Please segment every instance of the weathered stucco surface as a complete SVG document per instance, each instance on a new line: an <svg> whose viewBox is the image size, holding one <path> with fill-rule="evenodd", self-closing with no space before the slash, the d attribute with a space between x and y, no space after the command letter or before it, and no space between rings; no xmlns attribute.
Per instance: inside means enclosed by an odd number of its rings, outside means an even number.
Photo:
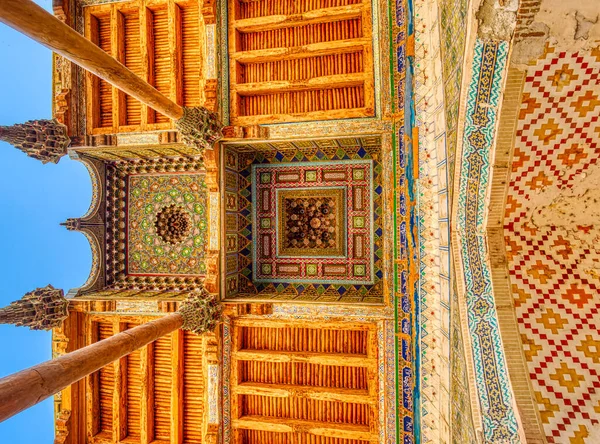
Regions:
<svg viewBox="0 0 600 444"><path fill-rule="evenodd" d="M559 51L575 52L581 50L588 50L600 46L600 2L596 0L543 0L533 22L528 29L527 38L516 41L512 62L519 64L527 64L533 62L542 55L547 44Z"/></svg>
<svg viewBox="0 0 600 444"><path fill-rule="evenodd" d="M600 165L593 165L588 170L578 174L575 178L573 188L560 189L556 186L552 186L531 197L532 209L530 217L532 225L541 229L553 227L557 233L570 241L572 246L580 250L590 250L600 243ZM600 277L600 263L596 257L591 255L582 260L583 269L590 279ZM569 175L569 171L562 171L562 175Z"/></svg>
<svg viewBox="0 0 600 444"><path fill-rule="evenodd" d="M475 15L478 21L478 36L483 39L500 40L510 41L516 26L516 15L519 4L519 0L482 0Z"/></svg>

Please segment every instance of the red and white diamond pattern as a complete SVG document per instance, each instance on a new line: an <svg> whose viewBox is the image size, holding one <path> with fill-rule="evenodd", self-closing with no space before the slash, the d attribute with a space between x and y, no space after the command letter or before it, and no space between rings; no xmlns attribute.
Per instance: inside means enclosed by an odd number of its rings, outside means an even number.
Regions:
<svg viewBox="0 0 600 444"><path fill-rule="evenodd" d="M591 220L588 225L579 225L571 229L553 226L536 227L530 220L537 195L548 190L570 190L600 159L600 50L584 54L558 52L550 48L545 56L527 70L516 136L512 171L505 216L505 236L513 294L530 375L548 443L600 443L600 275L600 221Z"/></svg>

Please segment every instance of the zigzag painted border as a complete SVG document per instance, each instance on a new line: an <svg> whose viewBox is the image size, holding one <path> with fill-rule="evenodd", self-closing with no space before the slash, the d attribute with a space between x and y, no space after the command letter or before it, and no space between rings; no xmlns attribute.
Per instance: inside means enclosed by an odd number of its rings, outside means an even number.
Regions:
<svg viewBox="0 0 600 444"><path fill-rule="evenodd" d="M490 181L490 161L496 128L499 99L507 60L508 42L494 42L477 40L475 44L471 81L467 93L466 123L464 132L458 202L457 222L468 312L468 324L473 352L477 386L483 419L485 442L504 443L520 443L518 421L501 340L492 286L491 271L489 266L485 232L486 214Z"/></svg>

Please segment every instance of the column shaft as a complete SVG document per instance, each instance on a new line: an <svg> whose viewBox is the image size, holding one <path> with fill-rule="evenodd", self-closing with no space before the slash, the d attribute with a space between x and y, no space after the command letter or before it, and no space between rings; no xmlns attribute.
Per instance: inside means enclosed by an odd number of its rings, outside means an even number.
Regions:
<svg viewBox="0 0 600 444"><path fill-rule="evenodd" d="M22 33L110 83L121 90L157 111L175 120L183 117L183 108L165 96L114 58L38 5L31 0L0 0L0 21Z"/></svg>
<svg viewBox="0 0 600 444"><path fill-rule="evenodd" d="M80 349L0 379L0 422L38 403L105 366L162 337L182 327L184 318L178 312L168 315L118 334Z"/></svg>

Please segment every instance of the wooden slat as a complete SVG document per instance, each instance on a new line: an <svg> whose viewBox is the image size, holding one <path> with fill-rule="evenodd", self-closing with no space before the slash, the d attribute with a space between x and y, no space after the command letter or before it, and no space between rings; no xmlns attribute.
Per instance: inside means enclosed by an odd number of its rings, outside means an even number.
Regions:
<svg viewBox="0 0 600 444"><path fill-rule="evenodd" d="M114 380L112 406L113 417L112 430L113 442L119 442L127 436L127 356L114 362ZM122 323L116 318L113 322L113 335L121 332L126 329L126 324Z"/></svg>
<svg viewBox="0 0 600 444"><path fill-rule="evenodd" d="M357 108L355 109L349 109L325 111L320 111L292 114L262 114L250 116L243 116L232 118L232 123L241 126L250 126L262 124L266 122L272 123L304 121L318 121L335 119L356 118L369 116L369 111L365 108Z"/></svg>
<svg viewBox="0 0 600 444"><path fill-rule="evenodd" d="M336 88L358 86L364 83L366 75L363 73L355 73L353 74L343 74L319 77L304 80L286 81L288 80L254 83L239 83L232 88L232 91L242 95L253 94L278 93L291 91L306 90L329 88Z"/></svg>
<svg viewBox="0 0 600 444"><path fill-rule="evenodd" d="M183 443L183 425L184 419L183 415L184 387L184 331L180 329L172 334L171 349L171 370L172 374L171 395L171 423L170 427L171 431L171 435L170 440L171 444L179 444Z"/></svg>
<svg viewBox="0 0 600 444"><path fill-rule="evenodd" d="M234 14L235 20L239 20L247 18L258 17L262 17L274 15L286 15L296 14L331 7L345 6L351 4L359 4L363 0L323 0L301 1L279 1L275 2L271 0L243 0L236 2Z"/></svg>
<svg viewBox="0 0 600 444"><path fill-rule="evenodd" d="M138 350L127 356L127 437L135 440L140 441L141 407L141 403L143 402L142 393L141 355L141 351ZM132 323L127 324L128 329L135 327L138 324Z"/></svg>
<svg viewBox="0 0 600 444"><path fill-rule="evenodd" d="M328 354L304 352L276 352L269 350L253 350L245 349L237 352L236 355L237 360L248 360L270 362L301 362L324 365L363 367L376 367L377 363L376 359L366 357L365 355L339 354Z"/></svg>
<svg viewBox="0 0 600 444"><path fill-rule="evenodd" d="M239 360L238 358L240 349L242 345L242 337L243 329L239 328L234 328L232 336L232 340L231 349L232 355L230 369L230 375L229 375L231 387L235 387L239 384L240 373ZM241 417L241 407L239 401L239 396L233 396L230 398L231 418L234 419Z"/></svg>
<svg viewBox="0 0 600 444"><path fill-rule="evenodd" d="M157 340L154 344L154 436L156 440L169 441L171 436L171 406L172 376L173 370L171 366L171 334Z"/></svg>
<svg viewBox="0 0 600 444"><path fill-rule="evenodd" d="M353 18L361 16L366 5L360 3L342 6L319 9L297 14L285 15L272 15L260 17L237 20L233 23L233 28L239 31L246 32L258 32L286 27L318 23L322 23Z"/></svg>
<svg viewBox="0 0 600 444"><path fill-rule="evenodd" d="M100 419L99 396L99 370L86 377L86 429L88 441L100 432ZM97 323L92 322L88 316L86 316L86 346L98 341L98 328Z"/></svg>
<svg viewBox="0 0 600 444"><path fill-rule="evenodd" d="M99 126L109 132L113 131L114 122L113 115L113 89L112 85L102 79L98 79L99 111ZM98 17L98 46L106 52L112 55L111 22L111 14L107 14Z"/></svg>
<svg viewBox="0 0 600 444"><path fill-rule="evenodd" d="M154 441L154 361L153 359L154 353L153 349L154 347L153 343L141 349L140 359L141 363L142 385L142 399L140 415L141 429L140 438L141 444L148 444Z"/></svg>
<svg viewBox="0 0 600 444"><path fill-rule="evenodd" d="M203 96L204 84L204 73L202 69L204 62L204 58L202 46L203 40L200 36L204 34L204 25L201 19L200 9L196 1L186 4L179 5L180 9L181 25L181 43L180 41L182 96L182 104L185 106L198 106L201 102L201 96Z"/></svg>
<svg viewBox="0 0 600 444"><path fill-rule="evenodd" d="M123 28L124 40L124 58L123 63L130 69L140 77L145 79L145 74L143 70L142 52L140 37L140 22L139 11L137 8L133 10L127 10L124 14ZM125 95L125 121L122 125L129 126L134 126L133 130L140 127L141 121L141 102L129 95ZM120 131L126 130L121 126Z"/></svg>
<svg viewBox="0 0 600 444"><path fill-rule="evenodd" d="M115 372L115 363L112 363L99 370L99 388L98 393L100 409L99 411L100 431L105 432L112 436L114 422L113 399ZM112 322L100 322L98 325L98 341L109 338L113 335L113 327Z"/></svg>
<svg viewBox="0 0 600 444"><path fill-rule="evenodd" d="M240 418L232 420L232 426L237 429L268 430L273 432L292 433L300 430L304 433L337 438L367 440L374 443L378 442L378 436L371 433L368 426L348 424L308 421L285 418L274 418L259 416L244 416Z"/></svg>
<svg viewBox="0 0 600 444"><path fill-rule="evenodd" d="M122 62L124 61L124 48L123 25L123 16L117 9L114 3L111 8L110 19L110 52L112 57ZM124 114L122 117L121 105L124 104L124 95L118 88L112 87L112 125L114 133L118 131L118 126L124 123Z"/></svg>
<svg viewBox="0 0 600 444"><path fill-rule="evenodd" d="M284 47L285 48L302 46L310 44L344 40L359 39L363 37L360 17L356 17L337 21L318 23L301 24L262 31L240 32L236 32L234 51L242 51L253 50Z"/></svg>
<svg viewBox="0 0 600 444"><path fill-rule="evenodd" d="M238 84L277 81L285 80L290 81L298 81L307 80L319 77L343 74L347 75L364 72L365 67L364 62L363 51L352 51L333 54L283 59L272 61L264 61L256 63L236 63L237 69L237 75L236 79Z"/></svg>
<svg viewBox="0 0 600 444"><path fill-rule="evenodd" d="M185 357L184 368L184 379L185 389L182 396L184 400L184 411L183 415L184 431L184 440L185 444L203 444L203 425L205 414L206 405L204 400L205 388L203 362L202 358L204 351L202 337L190 332L185 332L184 337L184 353Z"/></svg>
<svg viewBox="0 0 600 444"><path fill-rule="evenodd" d="M325 401L336 401L350 403L367 404L376 405L378 401L376 396L370 396L367 390L341 388L330 388L307 386L292 384L268 384L252 382L244 382L234 388L234 394L241 395L252 395L278 397L291 397L298 396L309 399Z"/></svg>
<svg viewBox="0 0 600 444"><path fill-rule="evenodd" d="M166 6L158 7L152 10L152 33L154 39L152 65L153 76L152 74L153 85L158 91L168 96L171 94L171 72L173 67L171 65L171 58L169 46L169 29L168 10ZM155 113L155 123L170 123L170 119L159 113Z"/></svg>
<svg viewBox="0 0 600 444"><path fill-rule="evenodd" d="M240 382L255 382L282 385L289 384L319 387L344 388L364 390L368 391L368 368L360 367L326 366L316 364L298 363L273 363L253 361L240 361ZM275 369L274 373L269 369Z"/></svg>

